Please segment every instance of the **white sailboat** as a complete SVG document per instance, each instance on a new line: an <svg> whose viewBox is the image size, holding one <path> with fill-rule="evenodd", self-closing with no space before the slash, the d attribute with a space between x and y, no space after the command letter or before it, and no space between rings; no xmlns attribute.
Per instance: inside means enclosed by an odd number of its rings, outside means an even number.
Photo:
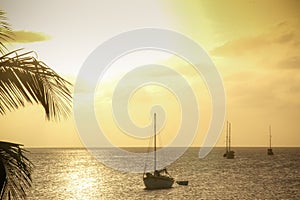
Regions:
<svg viewBox="0 0 300 200"><path fill-rule="evenodd" d="M154 113L154 172L152 173L148 172L143 174L143 179L146 189L162 189L171 188L174 183L174 178L171 177L168 173L166 169L166 168L159 170L156 169L156 113Z"/></svg>
<svg viewBox="0 0 300 200"><path fill-rule="evenodd" d="M231 122L230 124L227 120L226 138L226 151L223 156L224 157L226 157L228 159L233 159L235 156L235 152L231 150L230 141L231 143Z"/></svg>
<svg viewBox="0 0 300 200"><path fill-rule="evenodd" d="M273 150L272 152L271 141L271 136L272 138L271 133L271 126L269 126L269 147L267 151L267 155L274 155Z"/></svg>

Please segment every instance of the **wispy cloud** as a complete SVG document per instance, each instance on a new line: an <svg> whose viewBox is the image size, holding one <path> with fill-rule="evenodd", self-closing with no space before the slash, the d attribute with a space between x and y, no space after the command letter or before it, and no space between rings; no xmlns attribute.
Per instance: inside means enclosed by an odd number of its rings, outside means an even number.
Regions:
<svg viewBox="0 0 300 200"><path fill-rule="evenodd" d="M18 31L13 31L14 35L14 40L10 42L17 43L27 43L40 42L50 40L51 38L50 36L46 34L41 32L37 32L22 30L16 30Z"/></svg>
<svg viewBox="0 0 300 200"><path fill-rule="evenodd" d="M270 44L270 41L262 36L249 36L251 37L247 37L234 40L228 41L224 44L216 48L211 51L212 55L219 56L242 56L249 53L262 48Z"/></svg>
<svg viewBox="0 0 300 200"><path fill-rule="evenodd" d="M276 24L268 29L263 33L235 39L235 40L228 41L222 45L212 50L211 54L218 57L224 57L230 59L243 59L247 63L253 63L255 60L256 62L254 67L266 68L293 69L300 69L300 32L297 28L297 22L296 24L291 21L284 21Z"/></svg>
<svg viewBox="0 0 300 200"><path fill-rule="evenodd" d="M290 56L284 59L278 63L276 67L278 68L293 69L299 69L300 71L300 55L296 55L294 56Z"/></svg>

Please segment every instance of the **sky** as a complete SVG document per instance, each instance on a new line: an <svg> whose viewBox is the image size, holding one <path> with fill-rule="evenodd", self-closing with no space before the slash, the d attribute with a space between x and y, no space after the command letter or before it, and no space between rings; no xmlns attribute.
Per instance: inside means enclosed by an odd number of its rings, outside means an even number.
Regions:
<svg viewBox="0 0 300 200"><path fill-rule="evenodd" d="M300 128L298 124L300 116L300 2L296 0L234 0L224 1L220 0L204 1L154 0L136 1L132 0L120 1L32 1L0 0L1 7L6 13L15 35L15 41L8 45L10 50L21 48L35 51L40 59L66 79L74 84L77 76L85 60L95 48L112 37L124 32L140 28L161 28L175 31L188 37L202 46L215 64L223 81L226 97L226 119L232 123L232 146L268 146L268 126L272 125L272 146L300 146ZM115 62L97 88L95 98L95 108L100 126L109 133L107 137L117 146L148 146L148 139L139 140L128 136L120 131L112 119L111 100L114 89L121 77L137 66L154 63L168 65L187 79L196 96L201 118L192 146L201 146L211 118L211 101L205 83L190 64L170 54L146 50L127 55ZM60 122L48 122L40 105L29 105L0 117L1 129L0 140L22 143L27 147L77 147L82 145L73 116ZM165 125L160 134L163 146L171 141L180 123L180 106L174 95L161 86L146 86L136 90L129 101L129 111L132 120L141 127L150 123L149 110L152 105L161 104L167 114ZM216 145L222 147L225 143L225 128ZM160 74L162 79L171 78L166 74Z"/></svg>

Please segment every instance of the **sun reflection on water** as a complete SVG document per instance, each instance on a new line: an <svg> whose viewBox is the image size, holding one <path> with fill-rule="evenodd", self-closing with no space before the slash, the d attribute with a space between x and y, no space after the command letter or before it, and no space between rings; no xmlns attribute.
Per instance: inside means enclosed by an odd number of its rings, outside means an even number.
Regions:
<svg viewBox="0 0 300 200"><path fill-rule="evenodd" d="M69 161L66 173L65 192L70 195L70 199L95 199L95 197L99 196L100 191L99 187L103 187L103 178L105 175L105 170L103 166L87 154L80 157L75 157L71 156L71 160L70 158ZM101 172L98 170L102 168Z"/></svg>
<svg viewBox="0 0 300 200"><path fill-rule="evenodd" d="M36 150L36 154L33 153L33 161L36 165L36 169L33 175L33 189L32 193L38 194L39 197L46 197L42 199L87 199L101 199L102 194L106 177L110 169L106 167L93 158L85 149L75 149L73 150L49 150L49 152L45 154ZM36 199L35 195L29 196L28 199ZM38 177L44 177L42 182L36 181L42 179Z"/></svg>

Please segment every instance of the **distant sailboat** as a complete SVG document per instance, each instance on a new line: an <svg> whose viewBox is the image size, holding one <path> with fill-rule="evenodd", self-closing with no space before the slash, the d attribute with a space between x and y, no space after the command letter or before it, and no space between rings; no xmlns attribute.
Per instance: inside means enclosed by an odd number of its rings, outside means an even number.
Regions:
<svg viewBox="0 0 300 200"><path fill-rule="evenodd" d="M166 168L159 170L156 169L156 113L154 113L154 172L152 173L148 172L143 174L143 179L146 189L162 189L171 188L174 182L174 178L171 177L168 173L166 169Z"/></svg>
<svg viewBox="0 0 300 200"><path fill-rule="evenodd" d="M230 145L231 141L231 122L230 124L227 120L226 138L226 151L223 156L224 157L226 157L228 159L233 159L235 156L235 152L231 150L231 143Z"/></svg>
<svg viewBox="0 0 300 200"><path fill-rule="evenodd" d="M272 138L271 133L271 126L269 126L269 145L270 145L267 151L267 154L270 155L274 155L273 150L272 152L271 141L271 136Z"/></svg>

